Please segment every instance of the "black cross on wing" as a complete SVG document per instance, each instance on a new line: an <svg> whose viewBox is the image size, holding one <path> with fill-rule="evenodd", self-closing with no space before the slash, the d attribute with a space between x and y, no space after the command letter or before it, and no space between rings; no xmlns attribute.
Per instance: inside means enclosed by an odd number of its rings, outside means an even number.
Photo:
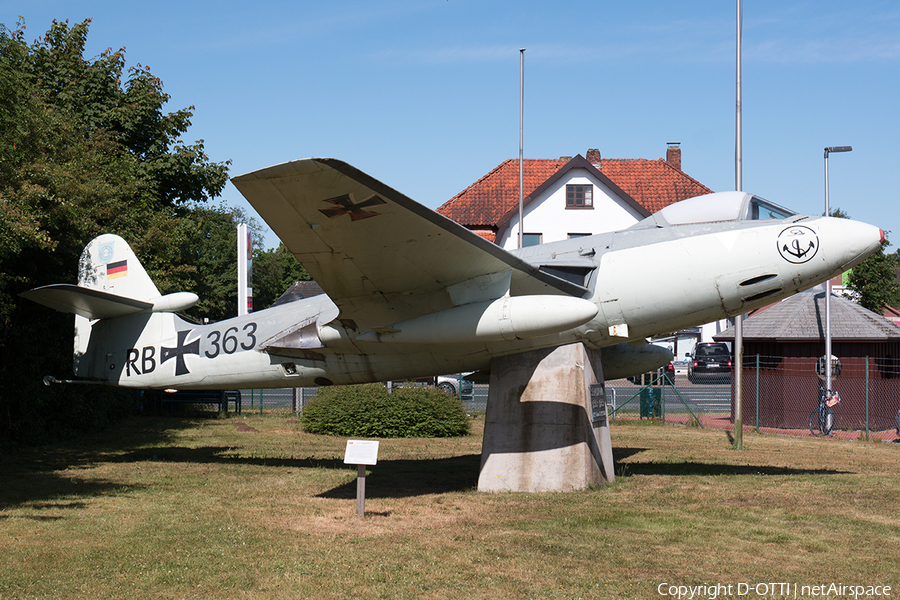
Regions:
<svg viewBox="0 0 900 600"><path fill-rule="evenodd" d="M374 195L358 204L354 204L354 199L352 194L346 194L341 196L324 200L326 202L336 205L336 208L320 209L320 212L331 219L346 214L350 215L351 221L355 221L380 215L380 213L363 209L387 203L378 196Z"/></svg>

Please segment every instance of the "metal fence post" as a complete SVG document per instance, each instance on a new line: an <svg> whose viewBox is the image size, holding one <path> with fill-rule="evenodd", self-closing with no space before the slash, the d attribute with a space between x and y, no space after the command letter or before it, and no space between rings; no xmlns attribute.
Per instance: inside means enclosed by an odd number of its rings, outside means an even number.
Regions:
<svg viewBox="0 0 900 600"><path fill-rule="evenodd" d="M662 422L665 423L665 404L666 382L667 376L665 368L661 369L662 375L662 379L660 391L661 417Z"/></svg>
<svg viewBox="0 0 900 600"><path fill-rule="evenodd" d="M755 388L755 400L756 408L755 412L756 416L756 428L755 426L756 433L759 433L759 399L760 395L759 390L760 366L760 354L757 352L756 359Z"/></svg>
<svg viewBox="0 0 900 600"><path fill-rule="evenodd" d="M870 426L869 415L870 380L869 373L869 358L867 355L865 358L866 363L865 376L865 402L866 424L866 441L869 441L869 430Z"/></svg>

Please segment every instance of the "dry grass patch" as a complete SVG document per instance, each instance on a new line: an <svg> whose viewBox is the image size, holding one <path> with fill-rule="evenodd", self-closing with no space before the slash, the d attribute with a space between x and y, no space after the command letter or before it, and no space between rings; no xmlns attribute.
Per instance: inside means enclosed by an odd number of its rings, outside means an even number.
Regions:
<svg viewBox="0 0 900 600"><path fill-rule="evenodd" d="M723 432L622 423L613 425L617 482L599 489L557 494L477 493L482 421L474 421L474 434L465 438L383 440L377 465L369 469L365 519L355 518L355 468L342 465L346 440L306 434L290 419L246 417L208 420L136 419L109 434L69 445L22 450L0 460L0 598L361 598L656 598L659 583L691 585L745 581L832 582L900 587L896 565L900 563L898 445L745 435L745 451L732 451Z"/></svg>

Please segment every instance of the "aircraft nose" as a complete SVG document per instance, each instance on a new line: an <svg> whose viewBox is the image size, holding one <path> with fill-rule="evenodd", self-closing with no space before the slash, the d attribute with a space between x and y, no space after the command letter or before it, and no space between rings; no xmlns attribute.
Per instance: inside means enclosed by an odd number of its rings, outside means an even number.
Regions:
<svg viewBox="0 0 900 600"><path fill-rule="evenodd" d="M821 236L820 247L825 253L827 261L834 266L838 266L844 271L858 264L879 250L886 242L884 231L878 227L854 220L827 217L822 219L820 227Z"/></svg>

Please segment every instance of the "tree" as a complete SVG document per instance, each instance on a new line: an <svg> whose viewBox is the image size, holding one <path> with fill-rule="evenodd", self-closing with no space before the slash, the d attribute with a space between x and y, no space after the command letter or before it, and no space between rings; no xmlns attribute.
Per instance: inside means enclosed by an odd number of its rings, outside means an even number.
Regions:
<svg viewBox="0 0 900 600"><path fill-rule="evenodd" d="M900 286L898 286L896 268L900 267L900 254L885 255L882 247L877 252L851 270L848 277L847 288L852 292L848 296L855 300L860 305L878 314L883 314L884 306L897 306L900 301ZM830 210L830 216L840 218L850 218L849 214L839 208Z"/></svg>
<svg viewBox="0 0 900 600"><path fill-rule="evenodd" d="M900 266L900 261L897 254L885 254L883 249L879 249L876 253L852 269L849 276L847 287L855 294L857 302L862 306L878 314L882 314L886 305L894 307L900 304L900 289L897 282L896 268Z"/></svg>
<svg viewBox="0 0 900 600"><path fill-rule="evenodd" d="M276 300L296 281L308 281L312 278L282 242L276 249L258 253L254 258L253 275L254 305L260 309L268 307Z"/></svg>
<svg viewBox="0 0 900 600"><path fill-rule="evenodd" d="M91 19L73 26L55 21L43 39L34 43L21 63L31 86L46 100L70 115L88 131L104 130L131 152L138 161L140 173L153 185L157 200L170 204L205 200L219 195L227 181L227 163L210 163L205 153L202 139L188 146L179 138L191 124L193 106L166 114L162 110L171 97L163 91L162 80L152 74L149 68L139 64L128 69L127 83L121 85L125 63L125 49L114 51L108 49L91 62L82 58Z"/></svg>
<svg viewBox="0 0 900 600"><path fill-rule="evenodd" d="M54 21L47 35L30 45L24 41L24 23L12 31L0 25L0 443L43 440L98 426L122 411L131 397L122 391L84 386L48 388L40 384L43 375L58 374L71 360L71 339L60 332L72 330L72 316L54 313L17 297L20 292L43 284L75 281L78 258L86 243L102 232L116 233L127 239L163 293L195 286L195 268L181 259L197 229L193 220L184 218L194 204L220 194L227 180L228 163L212 163L204 153L202 140L189 145L178 139L189 128L192 108L166 113L162 110L169 97L162 90L162 82L142 66L130 68L123 86L124 50L106 52L91 60L83 56L90 21L71 26Z"/></svg>

